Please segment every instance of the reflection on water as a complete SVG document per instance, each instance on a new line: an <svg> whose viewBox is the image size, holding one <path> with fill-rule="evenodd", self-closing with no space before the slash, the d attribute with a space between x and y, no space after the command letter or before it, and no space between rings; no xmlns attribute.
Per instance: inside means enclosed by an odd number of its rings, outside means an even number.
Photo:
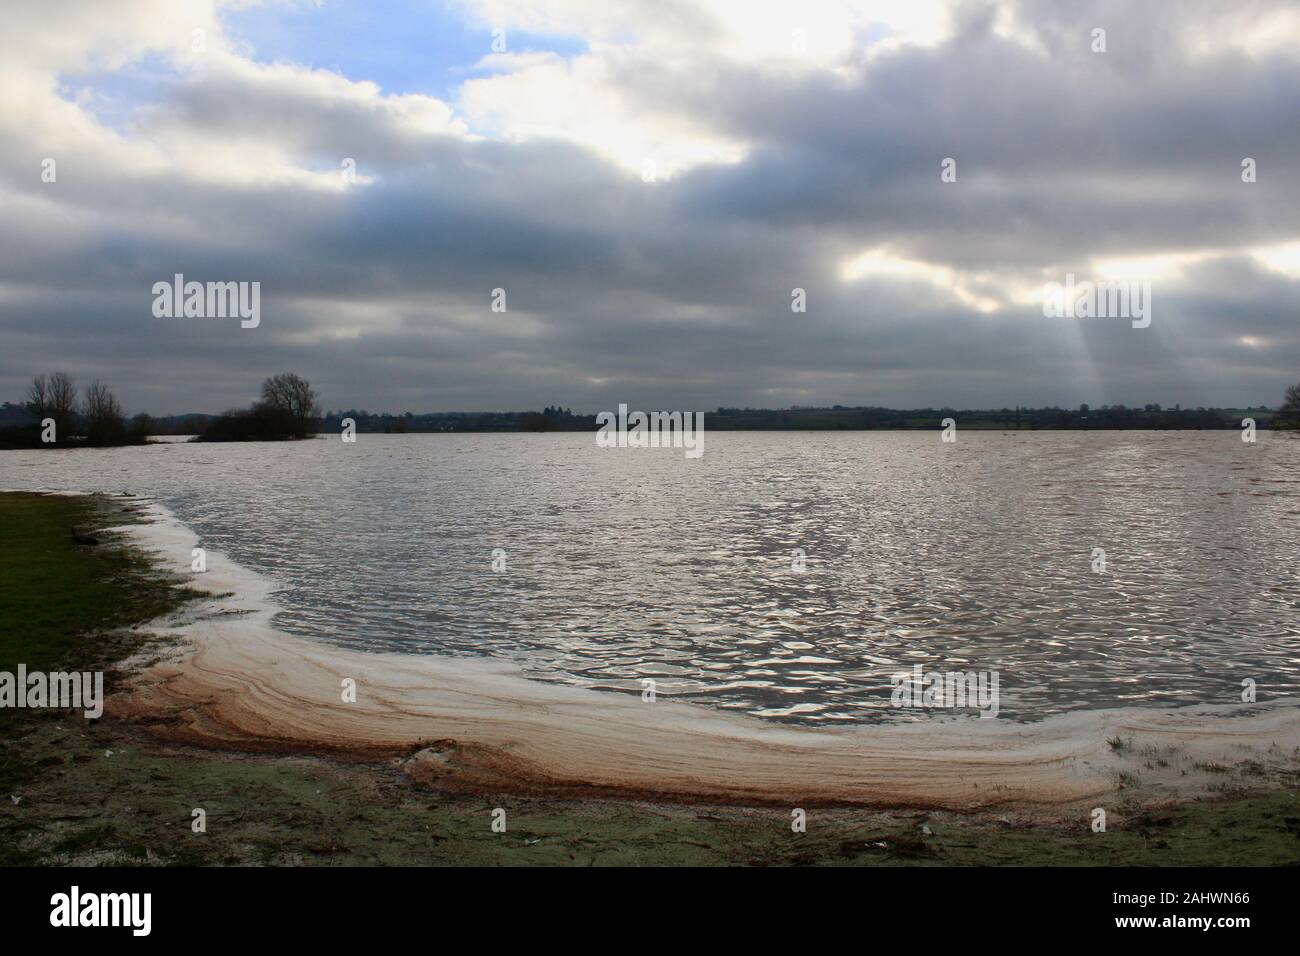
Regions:
<svg viewBox="0 0 1300 956"><path fill-rule="evenodd" d="M1025 718L1085 706L1237 700L1244 677L1256 680L1261 700L1300 690L1300 440L1265 433L1251 446L1233 432L1093 433L961 433L956 444L942 444L936 433L712 433L705 457L690 461L674 450L598 449L591 435L360 435L355 445L328 438L299 444L171 445L98 451L0 453L0 487L123 490L157 496L205 540L280 585L281 628L351 646L512 657L538 677L639 693L642 678L655 678L658 693L805 723L911 716L889 708L890 675L920 662L927 668L1000 671L1003 716ZM1090 572L1091 551L1106 549L1107 574ZM505 551L505 571L493 573L493 549ZM806 552L806 571L793 571L795 548Z"/></svg>

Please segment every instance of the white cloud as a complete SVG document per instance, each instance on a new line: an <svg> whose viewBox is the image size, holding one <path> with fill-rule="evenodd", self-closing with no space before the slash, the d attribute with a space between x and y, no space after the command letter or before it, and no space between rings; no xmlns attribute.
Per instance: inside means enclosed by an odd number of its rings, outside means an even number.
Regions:
<svg viewBox="0 0 1300 956"><path fill-rule="evenodd" d="M582 144L638 174L649 159L663 178L704 163L734 163L744 159L747 143L701 124L689 102L674 102L671 86L699 88L722 62L783 75L820 71L844 75L854 50L872 45L893 48L905 43L932 45L948 36L951 22L943 0L807 0L799 4L761 0L654 3L575 0L541 3L528 0L475 0L467 4L484 24L505 29L508 50L511 30L581 37L589 50L569 58L520 52L493 55L479 65L496 75L465 82L457 103L476 131L517 141L540 137L565 139ZM654 98L635 88L637 80L649 72L669 80Z"/></svg>
<svg viewBox="0 0 1300 956"><path fill-rule="evenodd" d="M1251 254L1256 261L1268 268L1293 279L1300 279L1300 240L1251 250Z"/></svg>
<svg viewBox="0 0 1300 956"><path fill-rule="evenodd" d="M734 163L744 158L744 144L711 132L684 113L656 109L639 102L615 81L623 54L616 50L600 55L581 55L568 60L558 56L495 57L492 66L510 71L464 83L457 104L475 131L514 142L549 137L579 143L640 176L650 161L656 178L670 178L682 170L704 163Z"/></svg>
<svg viewBox="0 0 1300 956"><path fill-rule="evenodd" d="M0 310L0 375L10 388L47 362L100 370L127 389L148 380L154 411L196 406L217 407L242 375L314 363L353 390L339 400L383 402L395 395L417 407L521 407L553 399L577 406L639 383L649 405L758 400L764 395L854 401L867 375L885 402L929 401L938 375L962 401L1001 400L1007 376L1019 376L1017 399L1055 402L1064 388L1111 389L1110 400L1195 400L1268 401L1300 352L1285 296L1300 272L1300 234L1286 185L1297 177L1293 107L1300 94L1287 51L1245 32L1218 42L1219 63L1187 56L1188 17L1126 4L1013 4L982 20L965 4L955 26L944 3L544 2L481 0L512 37L523 29L584 38L582 53L514 52L488 57L455 95L387 94L376 84L294 64L254 62L223 32L213 2L86 3L66 3L62 21L37 5L6 12L8 55L0 66ZM1068 269L1082 278L1154 278L1177 291L1178 321L1121 348L1083 325L1065 348L1029 305ZM156 325L147 313L149 283L180 267L210 277L263 280L267 318L256 336L224 341L216 326ZM148 57L143 69L122 71L126 98L150 106L104 125L94 110L118 94L103 72ZM1066 62L1096 10L1105 12L1114 56ZM1212 380L1154 393L1153 369L1206 368ZM1238 156L1258 155L1267 174L1249 187L1239 181ZM954 370L924 346L939 330L963 362ZM810 312L791 322L789 287L808 287ZM510 314L486 311L488 290L509 287ZM959 156L961 180L941 186L937 162ZM211 27L202 57L187 49L195 23ZM357 159L358 188L345 193L339 161ZM38 179L43 156L59 160L58 186ZM1164 33L1176 38L1150 56L1134 47ZM638 183L645 159L655 160L659 187ZM1212 41L1217 12L1189 17ZM1291 32L1284 10L1259 19ZM1219 367L1224 342L1244 361ZM807 53L795 54L792 30L805 30Z"/></svg>
<svg viewBox="0 0 1300 956"><path fill-rule="evenodd" d="M999 287L1006 289L1010 283L1005 279L996 281L987 273L973 273L927 262L899 257L884 247L867 251L843 264L840 272L841 278L847 281L855 281L867 278L902 283L920 283L946 292L964 306L983 313L998 311L1005 304L998 296L988 293Z"/></svg>

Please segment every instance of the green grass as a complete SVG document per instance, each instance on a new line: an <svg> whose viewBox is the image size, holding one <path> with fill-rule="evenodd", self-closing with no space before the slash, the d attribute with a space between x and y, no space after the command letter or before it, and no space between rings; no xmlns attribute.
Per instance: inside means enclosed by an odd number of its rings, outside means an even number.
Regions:
<svg viewBox="0 0 1300 956"><path fill-rule="evenodd" d="M1106 833L1092 833L1086 812L1070 825L1030 826L988 813L968 816L915 810L809 809L807 833L792 833L787 809L704 808L580 800L519 799L508 795L446 795L419 788L391 766L356 767L313 758L161 752L140 743L112 741L113 757L104 756L106 739L70 742L68 734L41 744L64 757L47 783L27 796L15 814L0 810L0 863L227 865L573 865L918 866L1021 865L1082 866L1287 865L1300 858L1300 812L1294 790L1202 801L1175 808L1114 813ZM207 813L207 833L192 832L192 810L201 807ZM507 811L506 833L490 829L495 806Z"/></svg>
<svg viewBox="0 0 1300 956"><path fill-rule="evenodd" d="M114 663L122 649L106 638L99 643L87 637L149 621L178 606L186 596L161 577L151 573L146 559L100 536L100 546L79 546L71 540L70 527L93 529L107 523L124 523L131 518L124 505L111 506L102 499L24 494L0 494L0 670L12 671L20 661L33 671L99 666Z"/></svg>
<svg viewBox="0 0 1300 956"><path fill-rule="evenodd" d="M0 493L0 670L14 672L21 662L29 671L104 670L109 693L117 677L114 665L146 644L147 636L129 630L177 608L195 594L157 573L146 558L98 529L135 520L132 499ZM48 712L0 709L0 791L9 790L32 778L49 754L38 756L29 741L48 722ZM101 543L92 547L73 543L70 527L95 534Z"/></svg>

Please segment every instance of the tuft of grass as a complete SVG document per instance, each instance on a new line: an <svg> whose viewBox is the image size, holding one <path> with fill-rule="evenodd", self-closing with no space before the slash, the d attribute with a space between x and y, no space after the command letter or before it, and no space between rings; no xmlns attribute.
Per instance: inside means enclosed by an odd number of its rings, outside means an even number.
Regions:
<svg viewBox="0 0 1300 956"><path fill-rule="evenodd" d="M1120 771L1116 773L1117 786L1121 790L1136 788L1140 782L1140 777L1137 773L1126 771Z"/></svg>
<svg viewBox="0 0 1300 956"><path fill-rule="evenodd" d="M1196 762L1195 768L1207 773L1227 775L1231 773L1231 768L1222 764L1211 762Z"/></svg>

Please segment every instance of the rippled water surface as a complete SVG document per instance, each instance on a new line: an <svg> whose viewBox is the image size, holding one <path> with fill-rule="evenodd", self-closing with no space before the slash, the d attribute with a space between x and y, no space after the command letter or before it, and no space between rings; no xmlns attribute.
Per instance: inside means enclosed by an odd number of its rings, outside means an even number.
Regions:
<svg viewBox="0 0 1300 956"><path fill-rule="evenodd" d="M166 445L98 451L0 452L0 487L123 491L156 496L215 548L277 582L283 629L354 646L509 657L538 677L639 694L642 678L655 678L657 693L804 723L905 717L890 707L890 675L920 662L925 668L999 671L1002 714L1026 719L1080 707L1237 700L1243 678L1256 680L1261 698L1300 692L1300 439L1263 433L1253 446L1233 432L1093 433L961 433L956 444L942 444L936 433L710 433L703 458L688 461L678 449L597 449L591 435L361 435L353 446L332 438L294 444ZM1107 573L1090 571L1092 548L1106 549ZM494 548L504 550L505 572L492 571ZM806 553L806 570L794 571L796 548Z"/></svg>

